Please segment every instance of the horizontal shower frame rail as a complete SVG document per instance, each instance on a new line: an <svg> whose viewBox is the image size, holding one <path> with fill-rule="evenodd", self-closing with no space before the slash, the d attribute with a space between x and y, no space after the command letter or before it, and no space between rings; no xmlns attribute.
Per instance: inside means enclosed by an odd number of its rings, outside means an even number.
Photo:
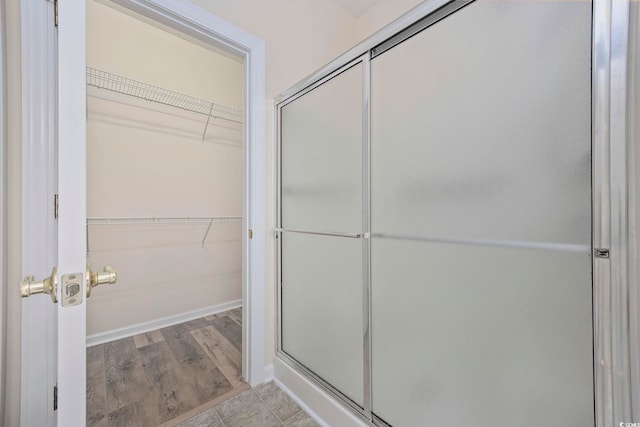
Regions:
<svg viewBox="0 0 640 427"><path fill-rule="evenodd" d="M350 233L338 232L318 231L298 230L290 229L278 228L274 228L274 232L279 233L291 233L312 235L325 236L338 237L360 239L369 239L369 233Z"/></svg>
<svg viewBox="0 0 640 427"><path fill-rule="evenodd" d="M410 235L401 235L382 233L372 233L371 237L377 239L385 239L400 240L429 243L450 244L466 245L473 246L500 247L520 249L542 250L560 252L569 252L591 254L591 244L585 244L560 243L550 242L522 241L511 240L491 239L455 238L445 238Z"/></svg>

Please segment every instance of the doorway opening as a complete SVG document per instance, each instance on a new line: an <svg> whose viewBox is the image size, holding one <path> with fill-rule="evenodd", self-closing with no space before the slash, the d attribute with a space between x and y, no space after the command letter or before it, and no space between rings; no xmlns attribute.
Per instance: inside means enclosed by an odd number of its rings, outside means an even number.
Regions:
<svg viewBox="0 0 640 427"><path fill-rule="evenodd" d="M93 289L87 303L87 425L100 425L105 419L127 424L161 424L202 406L236 394L250 387L243 379L243 245L245 163L243 59L109 3L87 0L87 258L94 271L109 266L118 276L117 283Z"/></svg>

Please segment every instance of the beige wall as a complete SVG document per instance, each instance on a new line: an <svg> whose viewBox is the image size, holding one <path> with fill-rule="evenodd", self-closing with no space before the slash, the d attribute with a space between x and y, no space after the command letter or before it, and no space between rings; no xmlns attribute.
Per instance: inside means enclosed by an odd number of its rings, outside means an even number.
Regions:
<svg viewBox="0 0 640 427"><path fill-rule="evenodd" d="M88 66L108 71L209 101L235 108L242 108L243 65L241 59L217 53L199 42L195 43L141 21L109 6L107 2L87 0L87 62Z"/></svg>
<svg viewBox="0 0 640 427"><path fill-rule="evenodd" d="M331 1L301 0L241 0L237 1L219 0L192 0L193 3L262 39L266 42L266 97L270 99L300 80L353 45L354 39L353 31L355 18L344 9Z"/></svg>
<svg viewBox="0 0 640 427"><path fill-rule="evenodd" d="M207 121L205 116L89 87L87 133L87 217L181 217L242 216L243 157L241 124L215 119L210 121L204 143L200 140ZM242 295L241 222L229 224L215 224L208 234L205 246L200 245L209 224L127 225L93 225L89 227L89 262L95 270L105 265L113 266L119 273L118 285L95 289L87 303L87 334L91 335L239 300ZM91 0L87 4L87 62L89 66L234 108L242 108L243 64L239 59L217 53L102 4Z"/></svg>
<svg viewBox="0 0 640 427"><path fill-rule="evenodd" d="M149 110L119 103L124 96L118 96L119 102L89 97L87 168L88 199L87 216L92 217L172 217L242 216L243 151L240 125L231 128L227 123L210 123L206 144L199 140L204 127L204 117L189 113L177 118L171 108ZM127 225L89 226L90 252L87 260L96 270L105 265L113 266L119 273L118 284L96 289L87 303L87 334L91 335L240 299L242 294L241 269L241 222L227 224L214 224L208 234L205 246L200 245L209 224ZM224 139L212 137L220 132L220 128L229 131Z"/></svg>
<svg viewBox="0 0 640 427"><path fill-rule="evenodd" d="M356 32L355 37L358 42L365 39L391 22L416 6L424 2L424 0L382 0L357 19L355 29Z"/></svg>

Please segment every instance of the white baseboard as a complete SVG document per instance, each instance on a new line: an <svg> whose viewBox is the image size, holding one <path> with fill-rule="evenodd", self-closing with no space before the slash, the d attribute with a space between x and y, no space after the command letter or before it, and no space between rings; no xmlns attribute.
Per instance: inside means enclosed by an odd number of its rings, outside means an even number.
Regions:
<svg viewBox="0 0 640 427"><path fill-rule="evenodd" d="M286 393L306 412L322 427L333 427L337 426L346 427L368 427L369 425L352 413L339 402L300 374L276 356L274 359L274 382Z"/></svg>
<svg viewBox="0 0 640 427"><path fill-rule="evenodd" d="M174 325L206 316L230 310L242 306L242 299L232 301L183 313L133 325L108 331L87 336L87 347L89 347L127 337Z"/></svg>
<svg viewBox="0 0 640 427"><path fill-rule="evenodd" d="M264 372L264 376L265 380L264 381L265 383L270 381L274 380L274 368L273 364L271 364L266 366L265 367Z"/></svg>

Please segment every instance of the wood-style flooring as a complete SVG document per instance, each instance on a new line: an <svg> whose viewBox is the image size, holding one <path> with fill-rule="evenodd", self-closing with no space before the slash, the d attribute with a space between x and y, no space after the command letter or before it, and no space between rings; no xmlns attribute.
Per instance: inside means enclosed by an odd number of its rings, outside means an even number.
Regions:
<svg viewBox="0 0 640 427"><path fill-rule="evenodd" d="M233 396L249 388L241 379L242 361L242 308L232 310L146 333L87 348L87 426L109 427L114 426L157 426L206 404Z"/></svg>

